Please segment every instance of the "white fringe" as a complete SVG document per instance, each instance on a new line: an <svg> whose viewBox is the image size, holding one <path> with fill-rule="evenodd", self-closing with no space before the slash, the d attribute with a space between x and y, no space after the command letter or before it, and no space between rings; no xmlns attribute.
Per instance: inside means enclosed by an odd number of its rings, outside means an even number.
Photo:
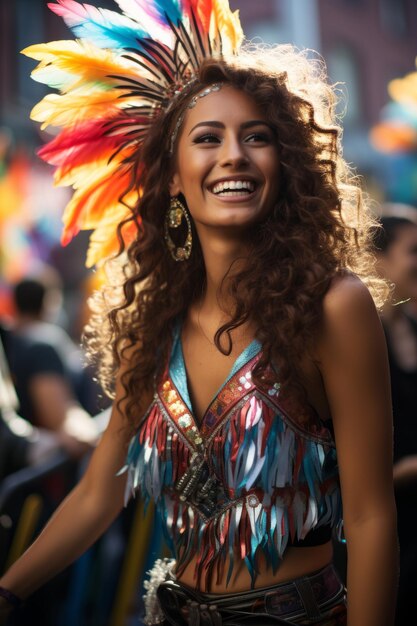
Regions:
<svg viewBox="0 0 417 626"><path fill-rule="evenodd" d="M150 578L143 583L147 593L143 596L145 608L145 614L144 623L149 626L160 624L164 621L165 617L160 607L157 595L157 589L161 583L169 579L172 575L172 571L175 564L175 559L164 558L156 560L154 566L147 573Z"/></svg>

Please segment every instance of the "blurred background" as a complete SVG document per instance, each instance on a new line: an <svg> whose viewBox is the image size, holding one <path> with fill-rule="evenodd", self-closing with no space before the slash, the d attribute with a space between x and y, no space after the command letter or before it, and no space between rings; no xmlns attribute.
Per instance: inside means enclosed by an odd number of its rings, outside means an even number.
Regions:
<svg viewBox="0 0 417 626"><path fill-rule="evenodd" d="M36 63L19 53L30 44L72 37L62 20L48 9L46 0L0 0L0 330L3 334L0 355L0 411L12 440L13 458L6 467L0 430L0 539L0 569L10 563L28 543L83 470L89 451L105 425L109 402L102 398L94 380L94 372L85 372L80 337L87 318L86 299L96 284L96 272L84 266L89 233L81 232L66 248L60 245L62 211L71 196L68 188L53 187L51 168L35 156L37 148L50 138L30 117L30 110L48 91L29 76ZM339 113L343 114L343 148L345 158L362 178L363 187L373 200L376 211L416 221L417 195L417 0L229 0L233 9L239 8L244 31L249 39L293 44L319 52L325 60L331 82L337 83L341 98ZM138 535L134 531L142 512L142 503L134 503L98 545L59 579L40 593L29 607L31 625L121 626L136 621L140 603L140 582L154 557L165 552L158 527L152 523L152 510ZM22 313L16 301L16 285L23 283L25 298L34 297L27 280L41 284L41 293L55 294L42 309L42 323L64 331L52 347L62 354L53 367L45 367L45 352L33 358L18 351L34 347L10 337L10 329L27 324L27 310ZM48 422L24 413L28 399L16 395L17 374L12 362L17 357L36 362L42 385L36 398L48 412L43 395L46 390L67 394L67 405L58 418L51 415ZM68 406L76 407L89 434L81 438L75 433L63 442L62 427ZM89 0L91 4L115 10L114 0ZM410 386L416 396L417 363ZM29 624L27 614L16 618L14 624ZM68 341L72 341L72 364L68 363ZM29 377L33 372L25 371L20 375ZM414 266L414 284L417 271L417 260ZM35 494L39 500L27 502ZM78 383L73 385L75 369ZM89 417L95 422L92 432Z"/></svg>

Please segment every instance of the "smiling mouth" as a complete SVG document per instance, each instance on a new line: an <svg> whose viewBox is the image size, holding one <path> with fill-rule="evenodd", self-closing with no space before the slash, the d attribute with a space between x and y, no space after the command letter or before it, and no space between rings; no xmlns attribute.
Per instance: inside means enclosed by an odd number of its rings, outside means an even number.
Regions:
<svg viewBox="0 0 417 626"><path fill-rule="evenodd" d="M247 197L254 193L258 185L253 180L241 180L235 181L231 180L229 181L222 181L214 184L208 189L216 196L221 198L240 197L240 198Z"/></svg>

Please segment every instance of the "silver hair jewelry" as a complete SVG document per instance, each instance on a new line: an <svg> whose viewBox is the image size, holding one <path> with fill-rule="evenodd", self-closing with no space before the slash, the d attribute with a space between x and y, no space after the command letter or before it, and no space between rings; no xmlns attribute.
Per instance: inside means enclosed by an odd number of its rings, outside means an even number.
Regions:
<svg viewBox="0 0 417 626"><path fill-rule="evenodd" d="M172 155L174 150L174 146L179 130L182 125L187 109L191 109L195 107L199 99L203 98L211 93L219 91L223 85L223 83L213 83L194 96L190 101L184 110L180 115L178 119L174 129L171 135L170 142L169 154Z"/></svg>

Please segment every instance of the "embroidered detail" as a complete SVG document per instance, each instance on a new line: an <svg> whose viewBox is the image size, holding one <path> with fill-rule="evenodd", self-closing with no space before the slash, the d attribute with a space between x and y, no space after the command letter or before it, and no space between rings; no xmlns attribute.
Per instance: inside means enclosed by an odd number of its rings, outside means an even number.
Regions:
<svg viewBox="0 0 417 626"><path fill-rule="evenodd" d="M194 449L201 445L203 441L197 428L195 422L181 396L169 377L161 386L159 394L160 399L164 406L168 414L176 426L180 430L192 447Z"/></svg>

